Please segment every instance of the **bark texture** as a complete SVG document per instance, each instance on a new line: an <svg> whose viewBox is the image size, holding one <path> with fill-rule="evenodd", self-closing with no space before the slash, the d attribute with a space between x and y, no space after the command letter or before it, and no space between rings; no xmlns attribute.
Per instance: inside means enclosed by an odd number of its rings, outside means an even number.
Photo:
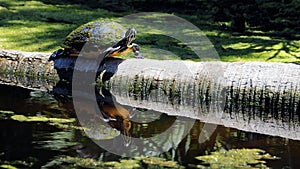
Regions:
<svg viewBox="0 0 300 169"><path fill-rule="evenodd" d="M109 61L105 68L99 68L95 67L93 60L83 62L77 67L80 69L86 65L90 64L87 69L95 69L98 71L116 72L106 85L109 85L113 94L121 104L130 105L134 107L141 107L167 113L171 115L177 115L195 118L211 123L224 125L249 131L285 137L300 140L300 129L299 125L300 117L300 65L294 64L257 62L238 63L212 62L198 62L139 59L129 59L125 60ZM67 61L59 60L54 63L47 60L50 54L0 50L0 78L2 82L28 88L32 88L45 90L51 90L66 72L70 73L74 67L75 60ZM116 64L112 71L110 64ZM83 70L83 72L87 72L91 70ZM57 72L61 73L60 77Z"/></svg>

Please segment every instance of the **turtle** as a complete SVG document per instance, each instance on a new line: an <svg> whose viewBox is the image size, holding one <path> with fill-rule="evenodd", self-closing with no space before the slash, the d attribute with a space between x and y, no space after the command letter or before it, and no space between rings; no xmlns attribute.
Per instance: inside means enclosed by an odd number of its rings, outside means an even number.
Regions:
<svg viewBox="0 0 300 169"><path fill-rule="evenodd" d="M50 56L49 61L64 57L78 57L81 52L92 52L96 53L96 57L99 57L102 53L102 56L107 57L117 57L132 51L136 58L144 58L140 51L139 47L136 43L131 43L135 40L137 33L135 28L130 28L126 31L121 25L115 22L101 21L93 21L80 26L71 32L65 39L61 47L63 48L56 51ZM90 58L94 59L95 55L84 54L88 56L93 56Z"/></svg>

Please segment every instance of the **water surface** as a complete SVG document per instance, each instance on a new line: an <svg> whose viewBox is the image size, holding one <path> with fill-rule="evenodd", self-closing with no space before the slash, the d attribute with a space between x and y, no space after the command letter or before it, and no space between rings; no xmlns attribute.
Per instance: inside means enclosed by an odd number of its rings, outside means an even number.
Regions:
<svg viewBox="0 0 300 169"><path fill-rule="evenodd" d="M53 118L76 119L71 98L64 94L58 95L59 92L66 93L57 88L56 91L38 91L26 89L14 86L0 85L0 162L4 164L10 163L14 166L22 168L39 168L42 166L48 166L55 159L59 157L67 156L89 158L106 161L118 160L124 157L114 154L98 146L94 139L98 137L106 137L104 141L113 144L117 141L122 141L123 145L118 145L119 149L129 147L135 143L129 138L149 138L164 132L172 126L172 135L167 138L172 141L160 140L164 143L164 147L167 151L157 156L176 161L182 165L187 166L201 163L194 158L200 155L204 155L221 147L228 149L237 148L257 148L262 149L271 154L281 159L267 161L267 166L274 168L300 168L300 161L296 158L300 156L300 141L279 137L244 131L233 128L229 128L221 125L217 125L210 138L199 144L199 137L205 125L208 126L214 124L206 124L200 120L196 120L183 117L172 116L156 111L144 109L137 107L132 107L116 103L112 105L110 104L114 97L108 90L102 90L102 93L97 98L99 109L103 110L98 122L102 125L106 125L115 129L105 134L90 133L94 138L87 137L87 134L81 129L75 126L80 126L77 121L66 123L57 123L52 120L46 121L40 121L36 120L28 121L20 121L10 118L19 115L24 115L25 117L38 116ZM181 132L187 124L191 125L191 129L187 133L187 135L182 138ZM106 113L115 111L116 108L124 113ZM94 118L99 118L87 112L87 117ZM106 121L110 118L114 118L115 120ZM88 108L84 111L93 111ZM150 154L156 154L152 152L147 152ZM133 154L138 152L132 151Z"/></svg>

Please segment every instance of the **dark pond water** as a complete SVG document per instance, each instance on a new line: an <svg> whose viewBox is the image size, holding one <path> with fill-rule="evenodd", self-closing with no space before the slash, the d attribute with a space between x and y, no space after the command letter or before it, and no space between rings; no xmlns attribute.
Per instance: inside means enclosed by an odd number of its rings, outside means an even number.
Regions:
<svg viewBox="0 0 300 169"><path fill-rule="evenodd" d="M99 146L81 130L75 127L78 122L59 123L52 119L44 120L32 119L28 121L11 117L24 117L17 115L32 116L39 116L55 118L76 118L70 98L65 95L60 95L49 92L34 91L13 86L4 85L0 85L0 121L0 162L4 164L10 163L21 168L39 168L42 166L49 166L54 159L64 156L91 158L99 159L105 161L117 160L121 158L120 156L109 152ZM103 112L113 112L116 108L124 113L118 114L102 114L104 118L102 123L107 123L121 133L122 137L117 134L115 136L111 133L105 135L107 137L107 142L111 141L111 146L116 146L112 140L114 137L119 137L125 144L133 144L126 136L137 138L148 138L164 131L171 126L179 131L183 125L190 124L193 126L182 139L178 133L168 137L173 141L169 142L162 140L168 145L164 145L167 151L157 156L176 161L182 165L187 166L201 163L194 157L208 153L221 146L227 149L238 148L257 148L262 149L271 154L281 159L267 161L267 166L274 168L300 168L300 162L298 158L300 155L300 141L278 137L243 131L218 125L211 135L209 139L199 144L199 137L204 126L210 126L198 120L194 121L188 118L180 118L154 111L120 105L114 107L109 104L112 96L108 91L103 90L104 96L101 103L98 104L101 110L106 110ZM128 112L134 114L133 118L128 118ZM124 145L117 145L124 149ZM106 120L110 118L114 118L114 120Z"/></svg>

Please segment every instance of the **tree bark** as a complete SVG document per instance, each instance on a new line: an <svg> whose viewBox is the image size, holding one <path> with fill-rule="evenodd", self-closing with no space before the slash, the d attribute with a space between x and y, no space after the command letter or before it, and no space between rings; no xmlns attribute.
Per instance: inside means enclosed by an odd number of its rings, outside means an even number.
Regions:
<svg viewBox="0 0 300 169"><path fill-rule="evenodd" d="M236 63L216 62L194 62L175 60L127 59L121 62L116 62L118 70L113 76L105 85L110 87L112 94L116 97L118 102L125 105L130 105L134 107L142 107L167 113L173 115L185 116L203 120L210 123L227 125L231 127L242 128L245 123L251 125L242 130L254 131L263 130L263 133L277 135L289 138L300 139L299 133L300 109L300 66L296 64L257 62ZM0 81L4 83L42 90L52 90L55 85L59 81L59 77L53 63L48 61L49 54L13 51L6 51L2 50L0 53ZM71 66L61 61L59 69L63 69ZM98 82L100 86L104 84L102 82Z"/></svg>

